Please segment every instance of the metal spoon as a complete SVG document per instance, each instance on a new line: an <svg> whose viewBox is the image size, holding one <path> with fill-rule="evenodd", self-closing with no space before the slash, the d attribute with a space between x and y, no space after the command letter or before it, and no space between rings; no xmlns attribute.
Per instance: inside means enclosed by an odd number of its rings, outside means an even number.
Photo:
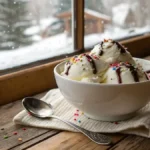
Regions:
<svg viewBox="0 0 150 150"><path fill-rule="evenodd" d="M112 142L111 138L105 135L98 133L89 131L80 127L75 124L73 124L73 123L66 120L60 118L60 117L53 115L51 114L53 114L53 110L52 105L38 99L30 97L29 97L22 99L22 103L25 109L33 115L33 116L41 118L49 118L49 117L58 119L69 125L73 127L84 134L85 135L90 139L96 143L99 144L107 145L111 143Z"/></svg>

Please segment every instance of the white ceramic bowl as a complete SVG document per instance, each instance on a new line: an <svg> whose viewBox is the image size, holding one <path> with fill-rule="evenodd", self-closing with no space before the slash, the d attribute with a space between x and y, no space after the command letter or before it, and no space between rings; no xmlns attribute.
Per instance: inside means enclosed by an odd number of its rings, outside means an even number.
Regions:
<svg viewBox="0 0 150 150"><path fill-rule="evenodd" d="M61 92L67 101L82 111L89 117L93 119L107 121L112 121L123 120L127 119L135 114L135 112L141 108L146 105L150 98L150 81L143 82L137 83L112 85L112 84L87 83L78 81L74 81L66 78L59 74L63 71L63 67L65 62L61 62L63 63L58 64L54 69L55 78L58 86ZM150 61L149 61L138 59L138 60L141 64L145 70L150 70Z"/></svg>

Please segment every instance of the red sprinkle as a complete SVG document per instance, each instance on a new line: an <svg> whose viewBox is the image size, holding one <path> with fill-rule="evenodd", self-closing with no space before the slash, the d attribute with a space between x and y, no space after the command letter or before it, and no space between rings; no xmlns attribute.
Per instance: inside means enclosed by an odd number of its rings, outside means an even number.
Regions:
<svg viewBox="0 0 150 150"><path fill-rule="evenodd" d="M78 119L74 118L74 122L75 121Z"/></svg>
<svg viewBox="0 0 150 150"><path fill-rule="evenodd" d="M17 135L17 132L12 133L15 135Z"/></svg>
<svg viewBox="0 0 150 150"><path fill-rule="evenodd" d="M113 122L116 124L118 124L118 122Z"/></svg>
<svg viewBox="0 0 150 150"><path fill-rule="evenodd" d="M26 130L26 128L21 129L24 130Z"/></svg>

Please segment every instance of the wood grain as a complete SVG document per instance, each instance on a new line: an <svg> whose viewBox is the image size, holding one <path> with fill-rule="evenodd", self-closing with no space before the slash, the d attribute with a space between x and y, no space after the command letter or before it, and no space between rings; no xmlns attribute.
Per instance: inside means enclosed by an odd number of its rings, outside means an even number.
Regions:
<svg viewBox="0 0 150 150"><path fill-rule="evenodd" d="M84 0L75 0L74 3L74 7L75 5L74 10L73 17L75 20L76 24L74 24L75 28L74 26L74 33L73 31L74 37L74 47L75 51L79 51L83 52L84 48Z"/></svg>
<svg viewBox="0 0 150 150"><path fill-rule="evenodd" d="M131 39L121 41L121 43L127 47L128 49L128 51L130 51L132 55L132 56L142 58L140 57L145 57L149 55L150 55L150 49L149 51L150 47L150 43L149 45L150 41L150 35L142 35L144 36L140 36L133 38L129 38Z"/></svg>
<svg viewBox="0 0 150 150"><path fill-rule="evenodd" d="M1 127L5 125L10 123L11 122L12 122L13 117L22 110L23 110L23 109L22 105L21 100L19 100L14 102L1 106L0 107L0 125ZM47 91L40 94L33 96L35 97L41 99L39 98L43 97L47 92Z"/></svg>
<svg viewBox="0 0 150 150"><path fill-rule="evenodd" d="M36 136L30 140L30 139L27 141L23 143L19 143L19 144L13 147L11 147L11 150L21 150L26 149L44 140L46 140L46 139L51 137L59 133L61 131L55 130L51 130L53 131L49 131L38 136Z"/></svg>
<svg viewBox="0 0 150 150"><path fill-rule="evenodd" d="M10 74L5 75L0 77L0 105L9 103L18 99L20 99L27 96L31 96L37 94L41 92L43 92L52 88L56 88L56 83L54 77L53 68L54 70L55 65L57 65L58 61L53 63L43 65L28 69L23 70Z"/></svg>
<svg viewBox="0 0 150 150"><path fill-rule="evenodd" d="M0 107L0 128L0 149L10 149L12 148L17 149L15 148L19 149L22 144L22 148L28 147L31 145L33 145L40 141L41 141L55 134L61 132L56 130L43 129L28 127L27 127L20 125L15 125L12 120L15 115L23 109L22 106L21 101L17 101ZM36 96L34 97L40 98L44 95L46 94L44 93L43 93ZM8 136L8 138L4 140L4 136ZM22 141L18 141L18 138L22 138ZM13 135L16 131L17 135ZM23 129L25 128L26 130Z"/></svg>
<svg viewBox="0 0 150 150"><path fill-rule="evenodd" d="M99 145L93 142L82 134L80 133L65 132L67 131L60 133L56 135L51 138L44 141L28 149L29 150L44 150L42 149L49 150L49 149L56 150L83 150L88 149L90 150L96 148L97 150L97 148L101 150L105 150L111 146L113 145L106 146L102 145ZM109 136L111 136L113 140L113 144L114 144L119 141L125 137L125 135L117 134L119 135L113 135L109 134Z"/></svg>
<svg viewBox="0 0 150 150"><path fill-rule="evenodd" d="M0 149L9 149L15 147L28 141L40 136L41 135L49 132L51 136L51 130L45 129L43 129L35 128L16 125L15 125L12 123L10 123L8 127L7 125L3 131L0 131ZM6 139L3 138L5 135L9 137ZM18 138L21 138L22 140L23 141L18 141ZM14 135L14 133L17 133L17 135ZM25 128L27 130L22 130Z"/></svg>
<svg viewBox="0 0 150 150"><path fill-rule="evenodd" d="M37 150L43 150L52 149L61 150L65 149L82 150L93 150L91 149L98 150L107 150L105 149L112 150L150 150L150 139L137 136L133 136L129 135L129 136L118 134L109 134L109 136L111 136L113 140L113 144L109 146L104 146L95 144L82 134L81 133L65 132L67 131L62 132L55 130L41 129L37 128L27 127L19 125L15 125L12 121L13 117L20 111L23 109L22 106L21 101L17 101L0 107L0 150L5 150L9 149L18 150L22 149ZM41 98L45 93L41 94L36 96L36 97ZM8 139L4 139L3 137L4 135L8 135ZM18 141L18 138L22 138L22 141ZM17 131L17 135L12 134ZM24 131L23 128L27 128ZM147 59L150 59L148 56Z"/></svg>
<svg viewBox="0 0 150 150"><path fill-rule="evenodd" d="M3 120L0 123L0 129L4 128L4 130L0 130L0 149L4 150L8 149L15 150L25 149L34 150L47 150L51 149L58 150L93 150L91 149L98 150L107 150L105 149L114 150L149 150L150 148L150 139L142 138L144 137L121 135L123 134L107 134L112 137L113 141L113 145L105 146L96 144L80 133L66 132L67 131L62 132L55 130L42 129L38 128L27 127L19 125L14 125L12 121L13 116L15 116L21 109L22 111L21 101L17 101L0 107L0 115L0 120ZM4 135L8 135L9 139L4 139L3 137ZM39 98L45 94L35 96ZM14 131L15 132L19 133L17 135L13 135ZM18 141L18 138L22 138L22 141ZM24 131L23 128L27 128Z"/></svg>
<svg viewBox="0 0 150 150"><path fill-rule="evenodd" d="M123 140L108 150L150 150L150 140L149 138L145 138L137 136L129 136Z"/></svg>

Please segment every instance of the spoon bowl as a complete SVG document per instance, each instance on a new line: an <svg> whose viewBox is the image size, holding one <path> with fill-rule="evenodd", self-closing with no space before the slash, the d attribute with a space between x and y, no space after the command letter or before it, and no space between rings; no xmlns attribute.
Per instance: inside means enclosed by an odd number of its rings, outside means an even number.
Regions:
<svg viewBox="0 0 150 150"><path fill-rule="evenodd" d="M26 97L28 98L24 98L22 101L24 108L34 116L36 117L43 118L49 118L53 113L53 108L51 104L47 104L47 103L38 99L30 97Z"/></svg>

